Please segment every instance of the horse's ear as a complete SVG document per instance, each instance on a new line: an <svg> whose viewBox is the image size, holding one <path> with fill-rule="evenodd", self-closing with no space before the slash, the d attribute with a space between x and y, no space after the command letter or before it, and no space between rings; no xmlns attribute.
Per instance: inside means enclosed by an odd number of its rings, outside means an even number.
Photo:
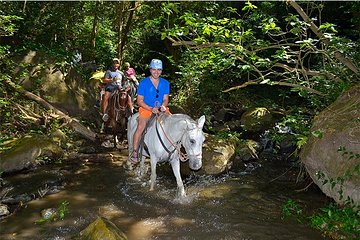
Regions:
<svg viewBox="0 0 360 240"><path fill-rule="evenodd" d="M202 115L198 120L198 127L202 129L204 125L205 121L205 115Z"/></svg>

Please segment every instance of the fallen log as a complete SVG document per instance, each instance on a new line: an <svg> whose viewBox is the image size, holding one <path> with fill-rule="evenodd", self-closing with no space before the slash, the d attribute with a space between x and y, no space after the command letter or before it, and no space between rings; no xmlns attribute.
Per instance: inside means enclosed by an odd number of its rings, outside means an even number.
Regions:
<svg viewBox="0 0 360 240"><path fill-rule="evenodd" d="M97 134L88 128L83 125L76 119L71 117L65 113L58 109L48 102L42 98L26 90L22 87L16 84L12 81L7 79L5 83L16 91L20 93L25 97L36 102L45 108L45 109L53 111L56 114L61 118L65 120L66 124L74 130L86 138L94 142L97 138Z"/></svg>

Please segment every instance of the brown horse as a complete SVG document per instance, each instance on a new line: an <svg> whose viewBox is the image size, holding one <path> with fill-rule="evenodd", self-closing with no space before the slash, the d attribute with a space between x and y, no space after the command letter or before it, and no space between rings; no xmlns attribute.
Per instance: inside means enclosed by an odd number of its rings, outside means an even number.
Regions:
<svg viewBox="0 0 360 240"><path fill-rule="evenodd" d="M112 132L114 139L114 147L116 147L117 141L117 136L119 135L120 140L124 140L126 135L127 118L128 99L128 92L124 90L115 90L111 95L109 99L109 103L108 108L109 106L108 116L109 114L108 126L112 128Z"/></svg>

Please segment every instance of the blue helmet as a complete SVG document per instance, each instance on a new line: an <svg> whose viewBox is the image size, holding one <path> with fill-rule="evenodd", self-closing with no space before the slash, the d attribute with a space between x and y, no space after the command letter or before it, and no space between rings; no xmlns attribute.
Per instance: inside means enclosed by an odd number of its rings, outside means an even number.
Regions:
<svg viewBox="0 0 360 240"><path fill-rule="evenodd" d="M163 69L162 61L158 59L152 59L150 65L149 64L150 69Z"/></svg>

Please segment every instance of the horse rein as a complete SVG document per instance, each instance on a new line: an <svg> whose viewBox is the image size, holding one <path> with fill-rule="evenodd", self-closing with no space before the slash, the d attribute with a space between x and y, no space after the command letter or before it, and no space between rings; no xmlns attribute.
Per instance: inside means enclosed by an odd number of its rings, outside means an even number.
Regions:
<svg viewBox="0 0 360 240"><path fill-rule="evenodd" d="M179 154L179 158L181 162L185 162L189 159L187 159L185 154L182 153L180 149L180 145L181 141L180 141L175 144L173 142L166 133L160 120L159 119L159 114L156 114L156 122L158 122L158 124L155 123L156 132L159 139L163 147L168 153L170 158L173 153L177 150ZM172 146L175 148L171 151L167 148L160 135L157 125L160 125L162 131L165 137L171 145ZM185 134L184 132L183 136ZM181 138L182 140L182 137Z"/></svg>
<svg viewBox="0 0 360 240"><path fill-rule="evenodd" d="M123 92L127 93L124 91L117 90L115 91L114 91L111 97L115 98L114 99L113 103L113 107L115 111L116 115L121 111L123 111L123 113L126 109L126 104L125 106L121 106L119 103L119 98L121 98L121 93Z"/></svg>

